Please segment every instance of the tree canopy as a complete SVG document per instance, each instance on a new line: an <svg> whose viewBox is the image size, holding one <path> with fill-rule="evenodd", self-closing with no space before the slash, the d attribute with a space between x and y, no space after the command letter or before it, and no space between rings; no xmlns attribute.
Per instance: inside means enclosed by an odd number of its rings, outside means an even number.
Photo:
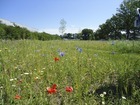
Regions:
<svg viewBox="0 0 140 105"><path fill-rule="evenodd" d="M33 40L31 39L40 40L52 40L61 39L60 36L56 35L52 35L44 32L38 33L40 32L31 32L25 28L21 28L21 27L14 25L16 26L8 26L4 24L0 23L0 39L7 39L14 40L25 39L29 39Z"/></svg>
<svg viewBox="0 0 140 105"><path fill-rule="evenodd" d="M135 20L137 16L136 11L138 7L139 9L140 5L140 0L125 0L120 4L120 8L117 9L117 13L110 18L111 19L106 20L106 22L100 25L98 29L95 33L96 40L97 39L103 39L101 38L106 39L110 38L117 39L121 39L123 36L124 35L120 32L125 32L126 34L126 39L135 39L138 37L135 37L140 35L140 27L135 27L134 24Z"/></svg>

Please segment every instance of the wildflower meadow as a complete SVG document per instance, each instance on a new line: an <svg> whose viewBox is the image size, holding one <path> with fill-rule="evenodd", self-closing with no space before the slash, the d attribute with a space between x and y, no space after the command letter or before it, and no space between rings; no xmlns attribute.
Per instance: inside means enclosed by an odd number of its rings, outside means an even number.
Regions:
<svg viewBox="0 0 140 105"><path fill-rule="evenodd" d="M140 99L140 41L110 41L75 41L71 40L63 41L65 40L53 41L24 40L9 41L11 40L0 40L0 105L139 105Z"/></svg>

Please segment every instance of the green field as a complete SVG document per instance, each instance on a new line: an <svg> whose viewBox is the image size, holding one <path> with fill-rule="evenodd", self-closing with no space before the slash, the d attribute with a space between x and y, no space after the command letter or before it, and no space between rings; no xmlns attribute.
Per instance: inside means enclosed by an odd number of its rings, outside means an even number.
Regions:
<svg viewBox="0 0 140 105"><path fill-rule="evenodd" d="M140 99L140 41L76 41L47 41L27 40L23 40L11 41L1 40L0 43L0 105L103 105L101 104L110 105L139 105ZM51 88L53 84L57 84L56 92L51 94L48 92L48 88ZM65 88L68 86L73 87L73 91L67 92Z"/></svg>

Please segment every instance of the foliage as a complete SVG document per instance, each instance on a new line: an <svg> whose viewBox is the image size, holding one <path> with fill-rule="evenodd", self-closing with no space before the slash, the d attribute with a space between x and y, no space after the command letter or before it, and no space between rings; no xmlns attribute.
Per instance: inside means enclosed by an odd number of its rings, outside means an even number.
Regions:
<svg viewBox="0 0 140 105"><path fill-rule="evenodd" d="M23 105L74 105L98 105L102 104L113 105L138 105L140 101L140 74L140 65L139 46L140 42L136 42L130 41L49 41L27 40L18 40L14 41L10 40L2 40L0 43L0 104L5 105L16 105L14 104ZM130 49L134 52L129 52L127 49ZM122 52L122 51L126 49L126 52Z"/></svg>
<svg viewBox="0 0 140 105"><path fill-rule="evenodd" d="M5 34L6 34L5 30L1 27L0 28L0 39L3 39Z"/></svg>
<svg viewBox="0 0 140 105"><path fill-rule="evenodd" d="M62 39L57 35L52 35L44 32L40 33L36 32L31 32L25 28L21 28L21 27L14 25L16 26L9 26L2 24L0 24L0 39L8 39L13 40L26 39L41 40L53 40Z"/></svg>
<svg viewBox="0 0 140 105"><path fill-rule="evenodd" d="M75 34L69 33L65 33L62 37L62 38L71 39L80 39L78 38L76 32Z"/></svg>
<svg viewBox="0 0 140 105"><path fill-rule="evenodd" d="M116 45L116 49L117 47L116 51L122 53L135 53L139 54L140 52L140 43L137 41L131 41L126 43L126 41L124 41Z"/></svg>
<svg viewBox="0 0 140 105"><path fill-rule="evenodd" d="M135 27L134 24L135 20L137 16L136 11L138 7L139 9L140 5L140 1L138 0L125 0L120 4L120 8L117 9L117 13L111 17L112 18L106 20L106 22L100 25L98 30L95 33L96 39L110 39L108 38L115 39L121 39L123 35L123 34L120 33L125 31L126 35L126 39L137 39L140 34L140 27Z"/></svg>
<svg viewBox="0 0 140 105"><path fill-rule="evenodd" d="M91 29L83 29L82 32L82 39L85 40L93 40L94 39L93 30Z"/></svg>

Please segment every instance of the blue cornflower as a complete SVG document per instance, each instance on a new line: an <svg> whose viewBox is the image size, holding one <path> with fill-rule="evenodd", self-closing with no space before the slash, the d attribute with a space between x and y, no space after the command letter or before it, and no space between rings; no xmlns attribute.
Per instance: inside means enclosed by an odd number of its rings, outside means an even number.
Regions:
<svg viewBox="0 0 140 105"><path fill-rule="evenodd" d="M77 50L81 53L82 52L82 48L80 48Z"/></svg>
<svg viewBox="0 0 140 105"><path fill-rule="evenodd" d="M76 47L76 50L80 52L81 53L82 52L82 48L78 47Z"/></svg>
<svg viewBox="0 0 140 105"><path fill-rule="evenodd" d="M60 52L59 54L62 58L65 54L64 52Z"/></svg>

